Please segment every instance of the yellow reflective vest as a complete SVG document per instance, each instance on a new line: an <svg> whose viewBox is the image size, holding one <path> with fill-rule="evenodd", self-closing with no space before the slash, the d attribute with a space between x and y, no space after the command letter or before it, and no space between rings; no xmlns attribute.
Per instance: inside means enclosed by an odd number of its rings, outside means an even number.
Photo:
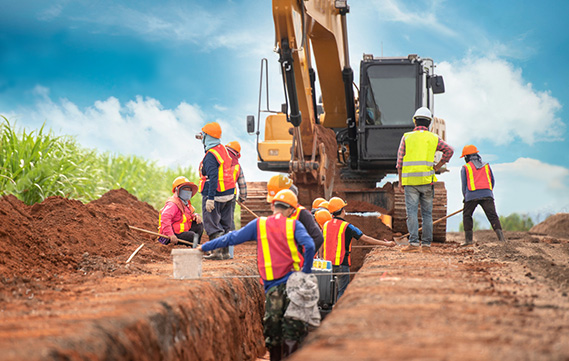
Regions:
<svg viewBox="0 0 569 361"><path fill-rule="evenodd" d="M405 144L405 154L403 158L402 169L402 186L411 185L413 186L430 184L436 181L434 169L434 158L439 139L437 135L428 131L422 130L409 132L404 134Z"/></svg>

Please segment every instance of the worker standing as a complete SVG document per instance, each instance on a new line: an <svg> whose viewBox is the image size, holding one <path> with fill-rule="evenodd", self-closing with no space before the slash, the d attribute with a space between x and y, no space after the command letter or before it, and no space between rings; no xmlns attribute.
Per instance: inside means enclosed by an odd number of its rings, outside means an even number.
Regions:
<svg viewBox="0 0 569 361"><path fill-rule="evenodd" d="M210 251L220 247L235 245L252 240L257 240L257 261L259 273L262 279L266 296L265 302L264 329L265 343L271 355L271 360L278 360L289 355L296 350L306 333L306 325L304 321L285 317L285 312L290 302L287 292L287 282L289 278L295 272L311 273L312 264L315 250L313 241L302 224L290 217L296 209L298 202L296 195L287 188L279 192L273 197L272 202L273 215L269 217L262 217L255 219L239 230L230 233L198 247L201 251ZM300 260L300 254L305 259L301 269Z"/></svg>
<svg viewBox="0 0 569 361"><path fill-rule="evenodd" d="M172 188L173 196L168 199L159 214L159 233L167 236L170 238L160 237L157 239L163 244L169 244L171 241L173 245L177 245L180 238L191 243L199 244L203 230L202 218L195 212L195 208L191 205L191 199L197 192L198 186L183 176L179 176L173 181Z"/></svg>
<svg viewBox="0 0 569 361"><path fill-rule="evenodd" d="M461 170L461 178L464 207L463 212L463 223L465 234L465 242L460 246L471 246L473 243L473 220L472 215L477 206L481 204L486 216L497 236L499 241L505 241L499 217L496 211L493 193L495 182L494 176L489 164L483 162L478 150L474 145L466 145L463 149L461 157L465 158L465 164Z"/></svg>
<svg viewBox="0 0 569 361"><path fill-rule="evenodd" d="M234 214L236 200L238 199L239 203L244 203L247 198L247 188L246 181L244 175L243 170L239 162L241 148L240 143L236 141L233 141L225 145L232 160L232 165L233 169L232 174L236 185L235 190L235 195L232 201L232 213ZM235 222L232 222L231 230L235 230ZM236 190L239 189L239 192Z"/></svg>
<svg viewBox="0 0 569 361"><path fill-rule="evenodd" d="M319 197L315 199L314 198L312 205L311 213L314 215L318 209L319 209L321 204L327 200L323 199L325 198Z"/></svg>
<svg viewBox="0 0 569 361"><path fill-rule="evenodd" d="M291 217L300 221L306 229L309 234L312 238L316 247L316 251L318 251L322 245L324 240L322 233L311 212L300 204ZM267 186L268 190L267 198L267 202L272 202L274 196L280 191L286 189L290 189L298 198L298 188L294 185L292 180L288 176L280 174L282 175L276 175L270 178Z"/></svg>
<svg viewBox="0 0 569 361"><path fill-rule="evenodd" d="M344 200L338 197L332 197L329 202L329 211L333 216L332 220L325 223L323 227L324 238L323 253L323 258L328 261L332 261L332 270L334 274L338 274L338 292L337 299L342 296L350 281L350 275L348 274L350 270L351 260L350 256L352 239L361 240L364 242L375 245L380 245L388 247L394 247L397 243L385 240L381 241L366 235L359 229L345 220L346 214L345 208L347 204Z"/></svg>
<svg viewBox="0 0 569 361"><path fill-rule="evenodd" d="M232 160L226 147L222 145L220 140L222 132L220 125L216 122L209 122L202 128L202 132L196 135L196 138L201 140L204 147L205 155L200 165L200 191L202 195L202 201L203 221L205 230L210 240L217 238L230 231L233 223L232 201L235 195L235 181L232 172ZM224 249L217 251L206 257L208 259L230 259L229 249Z"/></svg>
<svg viewBox="0 0 569 361"><path fill-rule="evenodd" d="M431 133L428 129L432 120L432 115L429 109L425 107L418 108L413 117L415 126L414 130L403 135L398 151L397 165L399 181L398 191L405 194L405 199L407 218L407 227L410 234L408 247L402 248L402 252L418 252L431 253L431 246L433 230L432 212L434 193L435 174L443 165L449 161L455 151L435 134ZM418 209L419 203L421 207L422 225L422 241L419 240L418 229ZM434 166L435 151L441 151L443 154L441 160Z"/></svg>

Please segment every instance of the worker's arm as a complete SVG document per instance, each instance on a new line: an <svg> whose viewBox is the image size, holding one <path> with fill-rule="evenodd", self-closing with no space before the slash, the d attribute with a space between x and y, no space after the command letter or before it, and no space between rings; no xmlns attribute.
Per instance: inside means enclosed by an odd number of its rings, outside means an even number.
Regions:
<svg viewBox="0 0 569 361"><path fill-rule="evenodd" d="M174 223L176 218L176 214L179 213L179 209L175 204L171 202L167 202L162 211L161 212L160 220L161 226L160 233L170 237L170 236L174 235L172 224Z"/></svg>
<svg viewBox="0 0 569 361"><path fill-rule="evenodd" d="M245 202L247 198L247 187L246 182L242 168L243 167L240 167L239 172L239 176L237 181L239 190L239 201L241 202Z"/></svg>
<svg viewBox="0 0 569 361"><path fill-rule="evenodd" d="M461 169L461 186L463 197L463 201L464 203L464 198L466 194L467 188L466 169L464 166Z"/></svg>
<svg viewBox="0 0 569 361"><path fill-rule="evenodd" d="M311 273L312 266L315 252L315 247L314 242L311 236L310 236L301 222L297 221L295 228L295 233L294 233L297 244L301 246L304 250L303 254L304 262L302 272L307 273Z"/></svg>
<svg viewBox="0 0 569 361"><path fill-rule="evenodd" d="M405 154L406 149L405 146L405 138L404 135L401 139L397 155L397 160L396 167L398 171L398 186L397 188L398 192L402 193L404 192L404 188L402 185L402 170L403 158Z"/></svg>
<svg viewBox="0 0 569 361"><path fill-rule="evenodd" d="M203 173L207 176L208 180L208 188L206 196L208 200L214 200L216 194L218 182L218 174L219 164L217 160L213 154L209 151L204 158L203 163Z"/></svg>
<svg viewBox="0 0 569 361"><path fill-rule="evenodd" d="M204 252L210 251L214 249L227 247L231 245L237 245L249 241L253 240L257 240L257 219L250 222L244 227L237 231L234 231L199 246L198 249Z"/></svg>
<svg viewBox="0 0 569 361"><path fill-rule="evenodd" d="M305 228L307 232L313 240L315 246L315 250L318 250L322 245L324 241L322 232L319 227L314 218L309 210L304 209L300 212L298 220L302 223Z"/></svg>
<svg viewBox="0 0 569 361"><path fill-rule="evenodd" d="M439 138L439 139L436 150L442 152L443 154L440 161L434 166L434 169L436 173L444 164L449 162L454 152L453 148L444 141L443 140Z"/></svg>
<svg viewBox="0 0 569 361"><path fill-rule="evenodd" d="M374 238L366 235L365 234L360 237L360 239L364 242L365 242L369 244L386 246L387 247L393 247L397 244L394 241L380 240Z"/></svg>
<svg viewBox="0 0 569 361"><path fill-rule="evenodd" d="M491 179L492 189L494 189L495 185L495 180L493 172L489 164L488 165L490 171Z"/></svg>

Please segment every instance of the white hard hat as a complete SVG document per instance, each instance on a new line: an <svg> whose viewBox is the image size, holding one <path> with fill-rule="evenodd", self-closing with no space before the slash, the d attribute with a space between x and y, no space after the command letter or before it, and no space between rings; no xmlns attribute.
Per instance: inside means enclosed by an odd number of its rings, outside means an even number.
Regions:
<svg viewBox="0 0 569 361"><path fill-rule="evenodd" d="M420 118L427 119L430 121L432 121L432 115L430 110L426 107L421 107L417 109L413 117L414 121L416 118Z"/></svg>

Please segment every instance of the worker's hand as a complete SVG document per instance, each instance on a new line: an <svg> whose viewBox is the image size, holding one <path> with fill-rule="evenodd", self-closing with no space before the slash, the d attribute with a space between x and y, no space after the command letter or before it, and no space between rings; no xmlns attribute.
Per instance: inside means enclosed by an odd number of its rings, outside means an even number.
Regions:
<svg viewBox="0 0 569 361"><path fill-rule="evenodd" d="M389 241L385 239L384 238L385 246L388 247L394 247L396 246L396 242L394 241Z"/></svg>
<svg viewBox="0 0 569 361"><path fill-rule="evenodd" d="M198 214L196 212L195 217L194 219L197 224L203 223L202 222L202 217Z"/></svg>
<svg viewBox="0 0 569 361"><path fill-rule="evenodd" d="M195 249L203 253L202 246L203 245L200 245Z"/></svg>
<svg viewBox="0 0 569 361"><path fill-rule="evenodd" d="M238 201L240 202L238 203L244 203L246 200L246 198L239 197Z"/></svg>
<svg viewBox="0 0 569 361"><path fill-rule="evenodd" d="M397 192L402 193L403 195L404 191L404 185L403 187L400 183L397 187Z"/></svg>
<svg viewBox="0 0 569 361"><path fill-rule="evenodd" d="M173 235L169 237L171 242L173 245L177 245L179 240L178 239L175 235Z"/></svg>
<svg viewBox="0 0 569 361"><path fill-rule="evenodd" d="M209 198L206 202L206 211L208 212L212 212L214 210L215 206L215 201L210 199Z"/></svg>

